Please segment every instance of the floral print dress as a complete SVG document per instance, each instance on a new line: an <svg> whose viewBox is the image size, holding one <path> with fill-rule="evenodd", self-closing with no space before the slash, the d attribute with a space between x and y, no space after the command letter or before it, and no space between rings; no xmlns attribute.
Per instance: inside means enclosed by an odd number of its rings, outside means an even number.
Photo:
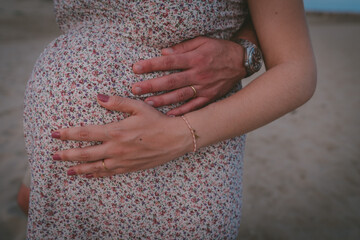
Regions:
<svg viewBox="0 0 360 240"><path fill-rule="evenodd" d="M224 141L185 155L156 168L99 179L89 179L79 176L67 176L66 169L77 163L53 161L52 154L59 150L82 147L98 143L88 143L71 141L63 142L51 138L51 132L61 128L94 124L104 124L121 120L126 116L121 113L109 111L99 106L96 99L97 93L135 98L130 90L133 83L160 76L169 72L135 75L132 70L132 64L140 60L160 56L160 49L201 35L217 38L228 39L240 28L247 14L246 5L243 0L173 0L169 1L155 0L55 0L56 17L63 34L51 42L37 60L26 88L24 115L25 139L32 175L28 229L28 239L235 239L240 222L244 136ZM173 106L158 108L163 112L170 110Z"/></svg>

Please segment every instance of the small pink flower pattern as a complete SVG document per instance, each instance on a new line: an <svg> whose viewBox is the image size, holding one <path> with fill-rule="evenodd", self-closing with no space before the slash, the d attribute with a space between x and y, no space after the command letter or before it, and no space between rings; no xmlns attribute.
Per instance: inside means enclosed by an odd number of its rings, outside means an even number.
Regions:
<svg viewBox="0 0 360 240"><path fill-rule="evenodd" d="M104 109L97 104L96 97L98 93L135 98L130 91L132 83L161 76L170 72L135 75L132 70L132 64L139 60L160 56L161 49L191 38L202 35L215 38L228 39L240 28L247 14L246 5L243 0L174 0L170 1L154 0L137 1L101 0L55 0L56 17L63 34L51 42L37 60L27 85L25 97L24 120L25 139L32 175L28 232L28 239L236 239L241 213L243 156L245 136L230 139L185 155L156 168L99 179L87 179L80 176L67 176L66 169L75 163L53 161L51 156L55 151L98 144L72 141L60 142L50 137L52 131L61 128L94 124L104 124L124 119L126 115ZM175 106L158 108L164 112ZM234 91L241 89L240 84Z"/></svg>

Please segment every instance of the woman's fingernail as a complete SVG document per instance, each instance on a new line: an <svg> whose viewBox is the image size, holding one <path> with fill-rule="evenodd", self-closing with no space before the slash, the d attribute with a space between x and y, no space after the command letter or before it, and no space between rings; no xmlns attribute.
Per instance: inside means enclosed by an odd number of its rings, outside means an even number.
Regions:
<svg viewBox="0 0 360 240"><path fill-rule="evenodd" d="M55 154L52 156L53 160L61 160L61 158L59 154Z"/></svg>
<svg viewBox="0 0 360 240"><path fill-rule="evenodd" d="M98 94L97 96L98 100L100 100L102 102L107 102L108 101L110 97L106 95L102 94Z"/></svg>
<svg viewBox="0 0 360 240"><path fill-rule="evenodd" d="M141 94L142 90L140 87L135 87L134 89L134 93L137 94Z"/></svg>
<svg viewBox="0 0 360 240"><path fill-rule="evenodd" d="M86 174L85 177L88 178L93 178L94 177L93 174Z"/></svg>
<svg viewBox="0 0 360 240"><path fill-rule="evenodd" d="M67 172L67 175L72 176L72 175L76 175L76 173L73 169L69 169Z"/></svg>
<svg viewBox="0 0 360 240"><path fill-rule="evenodd" d="M135 64L133 67L134 71L137 72L141 72L142 70L142 66L139 64Z"/></svg>
<svg viewBox="0 0 360 240"><path fill-rule="evenodd" d="M52 132L51 137L53 138L60 139L60 132L56 131L54 132Z"/></svg>
<svg viewBox="0 0 360 240"><path fill-rule="evenodd" d="M162 50L162 53L165 54L171 54L175 51L171 48L166 48Z"/></svg>
<svg viewBox="0 0 360 240"><path fill-rule="evenodd" d="M148 105L153 106L154 104L154 102L152 101L145 101Z"/></svg>

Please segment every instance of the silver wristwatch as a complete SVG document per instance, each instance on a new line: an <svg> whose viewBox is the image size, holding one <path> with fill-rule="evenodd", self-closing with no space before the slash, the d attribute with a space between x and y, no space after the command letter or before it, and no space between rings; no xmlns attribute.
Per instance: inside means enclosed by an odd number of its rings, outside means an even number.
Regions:
<svg viewBox="0 0 360 240"><path fill-rule="evenodd" d="M254 44L247 40L243 39L236 39L233 41L244 47L245 51L245 54L244 63L246 70L247 74L246 78L250 76L261 69L263 61L261 50Z"/></svg>

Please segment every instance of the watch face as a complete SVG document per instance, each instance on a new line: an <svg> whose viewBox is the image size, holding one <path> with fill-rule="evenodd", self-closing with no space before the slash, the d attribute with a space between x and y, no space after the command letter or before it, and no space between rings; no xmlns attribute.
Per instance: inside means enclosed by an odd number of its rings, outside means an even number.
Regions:
<svg viewBox="0 0 360 240"><path fill-rule="evenodd" d="M254 47L256 48L252 48L250 53L249 56L249 66L252 72L256 72L259 71L262 65L262 57L261 52L258 48Z"/></svg>

